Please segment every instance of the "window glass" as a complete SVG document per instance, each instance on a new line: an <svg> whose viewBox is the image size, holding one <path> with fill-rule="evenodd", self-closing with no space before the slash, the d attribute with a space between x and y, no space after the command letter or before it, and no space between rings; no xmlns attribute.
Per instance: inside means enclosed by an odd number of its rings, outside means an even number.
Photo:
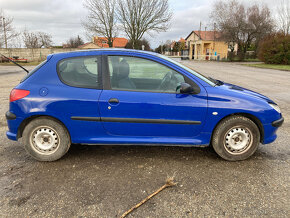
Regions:
<svg viewBox="0 0 290 218"><path fill-rule="evenodd" d="M99 83L98 64L99 58L95 56L90 56L88 57L81 57L65 59L59 62L58 67L58 72L61 80L65 83L71 86L81 87L88 88L97 88L99 87Z"/></svg>
<svg viewBox="0 0 290 218"><path fill-rule="evenodd" d="M201 79L212 86L213 86L217 85L209 79L209 78L205 76L200 73L196 72L193 70L183 65L182 64L167 57L159 54L158 56L163 59L168 61L184 69L195 76Z"/></svg>
<svg viewBox="0 0 290 218"><path fill-rule="evenodd" d="M176 91L180 85L180 84L185 82L185 77L181 74L164 65L147 59L125 56L109 56L108 58L110 75L111 81L111 85L112 89L124 90L147 91L157 92L176 93Z"/></svg>

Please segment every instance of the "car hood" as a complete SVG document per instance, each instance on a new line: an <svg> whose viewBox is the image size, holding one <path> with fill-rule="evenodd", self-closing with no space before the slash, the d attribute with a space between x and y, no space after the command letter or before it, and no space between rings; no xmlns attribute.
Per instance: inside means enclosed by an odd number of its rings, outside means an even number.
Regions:
<svg viewBox="0 0 290 218"><path fill-rule="evenodd" d="M226 89L230 91L238 92L238 93L254 97L260 99L262 99L269 103L273 103L275 104L272 100L268 98L268 97L261 94L245 88L232 84L228 83L223 83L221 86L221 87Z"/></svg>

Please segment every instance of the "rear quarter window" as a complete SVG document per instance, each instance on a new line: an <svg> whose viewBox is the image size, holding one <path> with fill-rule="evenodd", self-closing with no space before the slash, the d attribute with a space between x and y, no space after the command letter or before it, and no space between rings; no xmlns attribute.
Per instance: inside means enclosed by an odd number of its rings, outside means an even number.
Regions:
<svg viewBox="0 0 290 218"><path fill-rule="evenodd" d="M100 64L101 60L99 56L88 56L84 57L75 57L61 60L58 64L57 69L58 74L61 81L69 86L87 88L95 88L99 89L100 87L100 81L101 81L99 72Z"/></svg>

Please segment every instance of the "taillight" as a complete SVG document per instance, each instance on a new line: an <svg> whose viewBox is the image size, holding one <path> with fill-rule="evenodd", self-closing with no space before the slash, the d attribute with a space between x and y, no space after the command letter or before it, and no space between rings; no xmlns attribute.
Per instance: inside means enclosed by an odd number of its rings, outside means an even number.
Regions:
<svg viewBox="0 0 290 218"><path fill-rule="evenodd" d="M10 102L12 102L23 98L27 96L28 94L29 96L30 91L26 90L17 89L13 89L10 94Z"/></svg>

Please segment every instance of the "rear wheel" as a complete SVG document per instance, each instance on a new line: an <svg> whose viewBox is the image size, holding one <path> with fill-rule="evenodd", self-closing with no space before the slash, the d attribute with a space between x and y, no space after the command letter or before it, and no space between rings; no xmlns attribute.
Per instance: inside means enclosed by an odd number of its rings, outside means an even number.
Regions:
<svg viewBox="0 0 290 218"><path fill-rule="evenodd" d="M71 143L69 134L65 127L60 123L51 118L46 117L42 117L33 120L26 126L23 132L23 136L24 146L27 152L34 158L40 161L54 161L60 159L69 149Z"/></svg>
<svg viewBox="0 0 290 218"><path fill-rule="evenodd" d="M255 123L251 120L245 117L241 116L233 116L228 118L227 118L220 123L216 128L213 134L212 141L212 145L217 154L225 160L234 161L244 160L250 157L257 149L259 145L260 141L260 133L258 128Z"/></svg>

